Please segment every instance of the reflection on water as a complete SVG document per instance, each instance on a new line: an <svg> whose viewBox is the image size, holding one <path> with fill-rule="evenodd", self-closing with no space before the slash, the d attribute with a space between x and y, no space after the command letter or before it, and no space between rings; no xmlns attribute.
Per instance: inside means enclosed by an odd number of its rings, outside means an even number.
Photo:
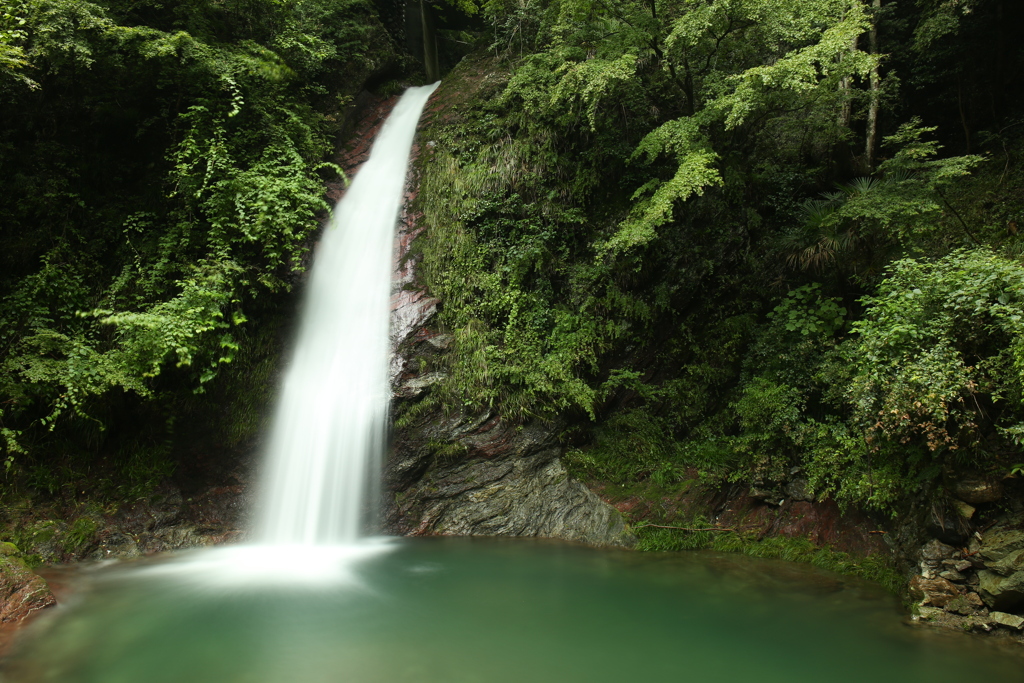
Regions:
<svg viewBox="0 0 1024 683"><path fill-rule="evenodd" d="M903 624L893 599L871 584L788 563L705 553L649 554L599 550L545 542L455 539L395 540L389 552L372 551L354 559L348 571L358 580L280 585L255 582L232 588L221 582L193 582L185 571L102 569L85 578L73 602L34 624L5 668L3 681L79 683L362 683L466 683L622 681L767 682L962 681L1023 681L1022 661L966 638L936 639Z"/></svg>

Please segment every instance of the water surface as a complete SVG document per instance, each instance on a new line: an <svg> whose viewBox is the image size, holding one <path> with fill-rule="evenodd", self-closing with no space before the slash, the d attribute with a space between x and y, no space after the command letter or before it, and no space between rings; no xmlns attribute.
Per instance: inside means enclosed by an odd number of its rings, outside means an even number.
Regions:
<svg viewBox="0 0 1024 683"><path fill-rule="evenodd" d="M401 539L385 552L366 552L343 580L333 583L299 581L283 586L259 581L236 587L222 581L204 581L187 571L151 571L167 564L104 568L86 575L73 601L32 625L6 666L3 681L79 683L405 683L462 683L640 681L746 682L908 682L1023 681L1024 662L968 637L942 637L905 625L893 598L874 585L796 564L709 553L650 554L600 550L548 542L483 539Z"/></svg>

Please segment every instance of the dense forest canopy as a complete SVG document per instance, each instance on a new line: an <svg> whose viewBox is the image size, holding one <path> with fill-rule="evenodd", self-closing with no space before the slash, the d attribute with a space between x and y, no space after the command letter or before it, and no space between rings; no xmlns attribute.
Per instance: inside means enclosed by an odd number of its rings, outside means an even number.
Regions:
<svg viewBox="0 0 1024 683"><path fill-rule="evenodd" d="M468 93L457 116L437 117L425 132L433 144L421 160L422 277L444 303L440 321L455 337L442 382L401 420L440 404L450 410L497 410L510 419L560 418L575 474L620 483L671 486L696 467L707 479L769 488L795 467L803 468L816 495L888 510L907 486L936 483L950 466L1010 471L1024 430L1024 251L1017 233L1024 182L1020 169L1024 50L1009 32L1024 12L1018 4L996 0L493 0L433 4L442 67L459 62L445 82ZM56 493L59 466L80 474L106 458L135 480L165 475L175 434L203 411L220 410L265 379L283 292L293 286L325 206L323 182L338 171L327 162L354 94L425 76L394 28L400 4L352 0L144 1L3 0L0 33L0 417L8 476ZM253 417L231 415L223 419L251 430Z"/></svg>

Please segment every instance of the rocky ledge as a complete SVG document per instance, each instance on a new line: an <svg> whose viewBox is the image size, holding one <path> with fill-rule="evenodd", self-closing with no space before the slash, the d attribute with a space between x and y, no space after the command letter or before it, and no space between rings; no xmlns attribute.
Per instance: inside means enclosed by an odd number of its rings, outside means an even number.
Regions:
<svg viewBox="0 0 1024 683"><path fill-rule="evenodd" d="M0 531L17 543L0 543L0 653L20 621L57 602L44 579L33 572L32 567L39 565L66 565L80 562L136 558L165 551L221 544L240 537L246 525L245 512L248 508L245 483L231 478L227 483L200 485L165 481L151 494L130 504L104 508L96 504L82 504L76 507L52 508L45 505L28 506L15 513L8 509L0 520Z"/></svg>
<svg viewBox="0 0 1024 683"><path fill-rule="evenodd" d="M563 450L556 438L559 426L538 421L522 425L512 424L493 413L446 415L439 406L420 412L417 419L396 428L384 473L384 524L386 532L405 535L499 535L555 538L598 545L630 545L633 541L621 514L581 483L569 476L560 460ZM431 385L443 378L441 357L446 353L451 339L430 326L437 310L428 296L409 296L409 260L401 252L395 256L406 274L406 288L396 291L393 301L393 329L401 331L392 340L397 350L391 367L395 414L407 414L425 397ZM409 248L405 234L398 240L402 248Z"/></svg>
<svg viewBox="0 0 1024 683"><path fill-rule="evenodd" d="M492 535L552 537L598 545L626 545L632 542L621 515L566 472L559 458L561 452L552 428L539 422L520 426L507 423L497 416L486 414L474 418L458 415L448 419L429 419L404 433L397 442L385 470L386 503L386 528L393 533L408 535Z"/></svg>
<svg viewBox="0 0 1024 683"><path fill-rule="evenodd" d="M233 479L225 484L208 484L198 488L166 480L149 495L132 503L104 509L95 504L83 504L76 508L59 509L42 506L33 509L31 513L6 520L3 531L32 562L47 565L57 565L91 560L130 559L166 551L221 544L241 537L247 525L246 513L249 508L246 483Z"/></svg>

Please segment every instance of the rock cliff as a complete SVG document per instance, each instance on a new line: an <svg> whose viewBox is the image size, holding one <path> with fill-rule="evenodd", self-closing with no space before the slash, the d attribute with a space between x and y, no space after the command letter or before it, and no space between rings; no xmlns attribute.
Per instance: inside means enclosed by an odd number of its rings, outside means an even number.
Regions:
<svg viewBox="0 0 1024 683"><path fill-rule="evenodd" d="M633 542L620 513L567 473L560 460L563 449L557 441L558 425L537 421L521 425L507 423L495 413L446 415L440 407L421 412L414 420L403 421L395 430L384 477L384 519L386 531L406 535L496 535L549 537L600 545L628 545ZM407 413L443 375L435 370L451 339L433 324L439 302L417 281L413 242L421 230L408 207L417 190L414 166L409 175L406 208L400 223L395 252L395 276L392 300L392 346L394 350L391 372L395 414ZM427 107L424 119L437 115L444 105L435 98ZM355 156L346 158L348 165L357 166L360 160ZM360 128L372 131L376 126L368 121Z"/></svg>

